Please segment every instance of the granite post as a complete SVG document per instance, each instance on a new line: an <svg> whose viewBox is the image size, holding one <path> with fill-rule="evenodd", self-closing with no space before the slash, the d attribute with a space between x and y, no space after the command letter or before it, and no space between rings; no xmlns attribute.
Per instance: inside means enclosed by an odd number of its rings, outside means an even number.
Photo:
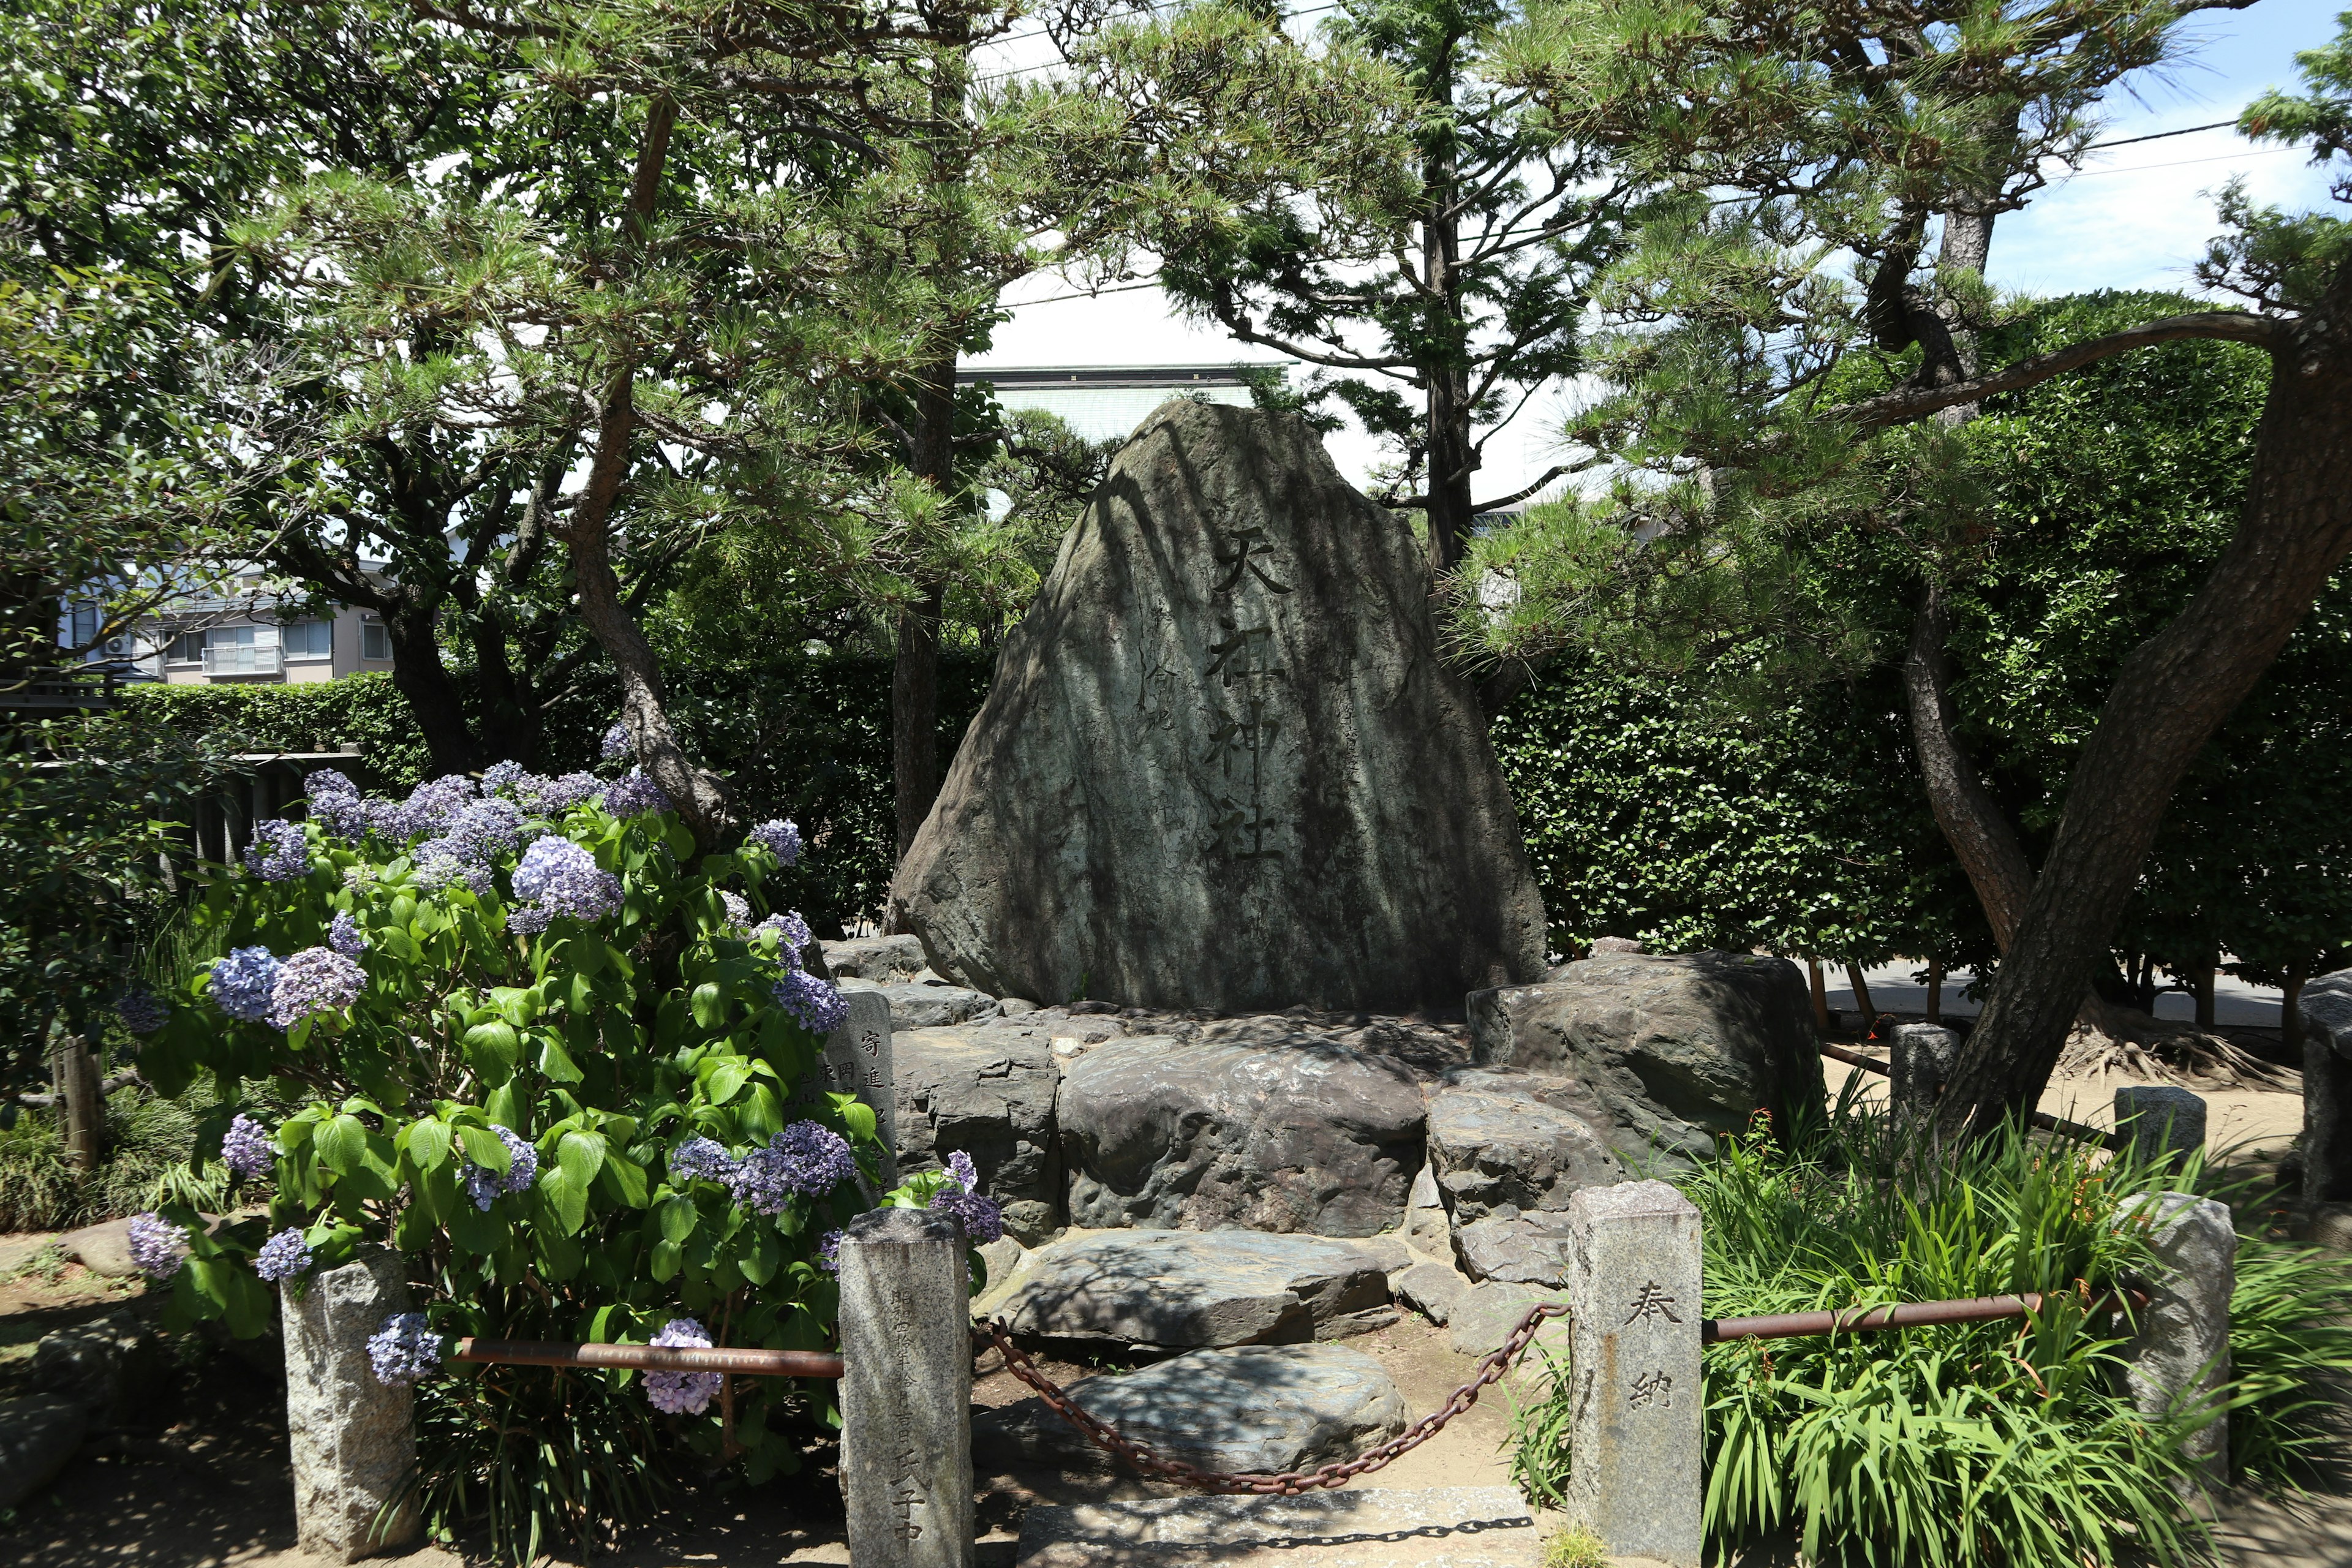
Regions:
<svg viewBox="0 0 2352 1568"><path fill-rule="evenodd" d="M2166 1192L2125 1213L2118 1224L2147 1224L2154 1258L2147 1276L2137 1281L2152 1298L2136 1318L2136 1331L2119 1353L2126 1393L2141 1414L2153 1417L2178 1411L2210 1409L2213 1416L2184 1445L2215 1489L2226 1485L2230 1467L2225 1386L2231 1374L2229 1337L2237 1239L2229 1207L2217 1200Z"/></svg>
<svg viewBox="0 0 2352 1568"><path fill-rule="evenodd" d="M1939 1026L1905 1024L1895 1027L1890 1051L1889 1100L1898 1116L1910 1121L1929 1118L1958 1055L1959 1037L1955 1031Z"/></svg>
<svg viewBox="0 0 2352 1568"><path fill-rule="evenodd" d="M946 1214L887 1207L859 1215L846 1227L839 1250L839 1334L845 1361L841 1470L851 1560L860 1568L972 1568L976 1539L970 1422L972 1359L965 1238L960 1223Z"/></svg>
<svg viewBox="0 0 2352 1568"><path fill-rule="evenodd" d="M2313 1205L2352 1200L2352 969L2346 968L2305 983L2296 1002L2304 1026L2303 1047L2305 1122L2302 1147L2304 1199Z"/></svg>
<svg viewBox="0 0 2352 1568"><path fill-rule="evenodd" d="M877 992L845 992L848 1011L846 1020L828 1036L815 1073L803 1079L796 1087L793 1104L806 1110L821 1104L825 1092L851 1094L874 1110L882 1147L880 1186L884 1192L898 1185L896 1122L897 1101L888 1000ZM868 1194L869 1202L879 1194Z"/></svg>
<svg viewBox="0 0 2352 1568"><path fill-rule="evenodd" d="M304 1289L281 1291L289 1428L299 1547L305 1552L346 1562L408 1543L419 1534L421 1517L415 1494L401 1495L415 1456L410 1387L384 1385L375 1375L365 1344L387 1317L409 1309L404 1261L397 1254L380 1253L311 1277Z"/></svg>
<svg viewBox="0 0 2352 1568"><path fill-rule="evenodd" d="M1569 1201L1568 1283L1574 1406L1568 1512L1593 1531L1612 1555L1648 1557L1674 1568L1698 1568L1701 1552L1702 1416L1704 1402L1700 1359L1701 1219L1696 1207L1667 1183L1646 1181L1580 1190Z"/></svg>
<svg viewBox="0 0 2352 1568"><path fill-rule="evenodd" d="M2206 1144L2209 1111L2204 1099L2182 1088L2150 1086L2126 1086L2116 1089L2114 1102L2116 1133L2138 1159L2150 1162L2170 1158L2179 1165Z"/></svg>

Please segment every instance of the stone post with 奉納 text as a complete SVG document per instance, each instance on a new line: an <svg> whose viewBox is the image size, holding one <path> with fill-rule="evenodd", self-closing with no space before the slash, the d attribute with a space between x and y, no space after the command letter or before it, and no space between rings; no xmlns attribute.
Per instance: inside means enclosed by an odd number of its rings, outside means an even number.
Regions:
<svg viewBox="0 0 2352 1568"><path fill-rule="evenodd" d="M859 1215L846 1227L839 1249L839 1332L843 1360L841 1474L851 1560L859 1568L972 1568L975 1541L970 1417L972 1359L966 1243L961 1224L946 1213L887 1207Z"/></svg>
<svg viewBox="0 0 2352 1568"><path fill-rule="evenodd" d="M1700 1359L1701 1222L1697 1209L1670 1184L1648 1181L1583 1189L1569 1203L1568 1293L1571 1317L1572 1435L1568 1513L1592 1530L1612 1555L1646 1557L1675 1568L1696 1568L1700 1562L1703 1390Z"/></svg>

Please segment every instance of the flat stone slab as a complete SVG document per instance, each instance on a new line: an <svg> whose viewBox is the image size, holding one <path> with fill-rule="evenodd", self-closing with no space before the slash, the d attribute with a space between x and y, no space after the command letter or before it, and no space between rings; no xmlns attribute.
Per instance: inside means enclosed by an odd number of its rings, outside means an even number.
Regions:
<svg viewBox="0 0 2352 1568"><path fill-rule="evenodd" d="M887 1003L893 1032L949 1026L965 1023L995 1012L995 999L980 992L954 985L919 984L908 982L884 984L846 978L835 984L845 993L861 991L880 994Z"/></svg>
<svg viewBox="0 0 2352 1568"><path fill-rule="evenodd" d="M65 1233L57 1238L65 1257L96 1274L109 1278L128 1278L140 1272L131 1257L128 1235L128 1217L115 1219Z"/></svg>
<svg viewBox="0 0 2352 1568"><path fill-rule="evenodd" d="M1223 1473L1278 1473L1344 1459L1400 1434L1409 1418L1402 1393L1384 1369L1370 1357L1341 1345L1251 1345L1194 1352L1130 1373L1087 1378L1069 1389L1074 1402L1089 1414L1167 1457ZM1118 1463L1035 1397L986 1414L974 1421L975 1459L1004 1469L1022 1465L1082 1471L1108 1471Z"/></svg>
<svg viewBox="0 0 2352 1568"><path fill-rule="evenodd" d="M982 1312L1004 1318L1017 1334L1190 1348L1301 1342L1384 1325L1393 1320L1382 1259L1346 1241L1294 1234L1120 1230L1065 1238L1031 1253L1004 1292L982 1299Z"/></svg>
<svg viewBox="0 0 2352 1568"><path fill-rule="evenodd" d="M1292 1498L1188 1496L1031 1509L1016 1551L1019 1568L1167 1568L1210 1563L1274 1568L1539 1568L1543 1541L1558 1521L1538 1517L1510 1488L1454 1488L1425 1490L1342 1489Z"/></svg>

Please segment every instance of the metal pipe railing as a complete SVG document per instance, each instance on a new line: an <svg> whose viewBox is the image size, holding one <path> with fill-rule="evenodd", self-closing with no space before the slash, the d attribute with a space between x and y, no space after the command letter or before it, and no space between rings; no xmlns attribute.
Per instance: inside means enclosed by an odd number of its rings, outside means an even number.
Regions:
<svg viewBox="0 0 2352 1568"><path fill-rule="evenodd" d="M751 1375L838 1379L844 1375L844 1357L828 1352L743 1347L704 1348L612 1343L572 1343L493 1340L461 1338L451 1360L488 1363L688 1372L719 1372Z"/></svg>
<svg viewBox="0 0 2352 1568"><path fill-rule="evenodd" d="M1739 1339L1785 1338L1837 1332L1945 1325L2020 1319L2038 1313L2050 1297L2038 1291L2022 1294L1717 1320L1703 1319L1699 1327L1703 1344ZM2150 1297L2144 1291L2127 1289L2109 1291L2087 1303L2086 1315L2146 1308Z"/></svg>
<svg viewBox="0 0 2352 1568"><path fill-rule="evenodd" d="M2114 1134L2095 1127L2058 1118L2037 1110L2029 1113L2029 1121L2035 1127L2110 1148L2118 1147L2120 1142ZM1891 1075L1891 1066L1887 1063L1824 1041L1818 1041L1816 1046L1821 1054L1843 1063L1883 1075Z"/></svg>

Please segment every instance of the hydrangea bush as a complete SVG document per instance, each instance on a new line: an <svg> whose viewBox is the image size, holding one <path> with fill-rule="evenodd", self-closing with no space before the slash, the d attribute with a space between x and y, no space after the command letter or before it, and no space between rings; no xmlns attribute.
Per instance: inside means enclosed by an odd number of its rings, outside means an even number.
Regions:
<svg viewBox="0 0 2352 1568"><path fill-rule="evenodd" d="M216 962L185 977L140 1059L142 1072L167 1094L213 1078L224 1106L207 1144L242 1183L269 1184L268 1215L207 1233L192 1211L168 1208L134 1225L134 1246L170 1285L175 1311L255 1334L268 1323L270 1282L288 1289L377 1244L407 1256L422 1309L386 1324L374 1344L379 1374L402 1381L482 1378L490 1369L443 1363L440 1347L454 1335L825 1348L835 1338L834 1237L854 1214L877 1203L955 1207L977 1244L1002 1232L969 1169L922 1174L887 1194L877 1190L877 1126L872 1109L839 1093L787 1111L846 1003L801 964L806 922L764 903L763 884L801 848L792 824L759 824L740 848L701 857L650 780L543 779L505 763L481 780L436 779L402 801L370 799L337 773L311 774L306 819L264 825L245 866L223 868L199 906ZM797 1448L768 1426L779 1380L738 1379L730 1430L712 1403L718 1379L674 1374L640 1387L706 1456L738 1458L753 1480L796 1464ZM241 1086L267 1079L301 1109L271 1124L241 1105ZM803 1390L829 1420L830 1384Z"/></svg>

